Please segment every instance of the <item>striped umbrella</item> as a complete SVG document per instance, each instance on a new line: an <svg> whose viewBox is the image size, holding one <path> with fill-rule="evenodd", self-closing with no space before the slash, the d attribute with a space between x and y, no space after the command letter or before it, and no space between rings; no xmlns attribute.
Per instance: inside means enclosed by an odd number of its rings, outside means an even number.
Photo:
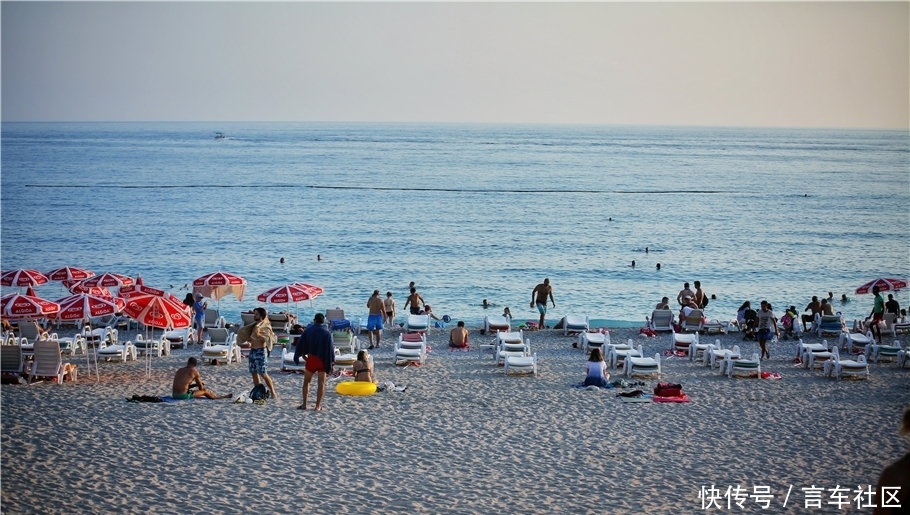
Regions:
<svg viewBox="0 0 910 515"><path fill-rule="evenodd" d="M856 289L855 294L866 294L872 291L873 287L877 286L880 291L895 291L907 287L907 281L902 279L894 278L887 278L881 277L865 284Z"/></svg>
<svg viewBox="0 0 910 515"><path fill-rule="evenodd" d="M95 273L92 271L74 267L67 266L50 271L45 274L50 281L80 281L95 276Z"/></svg>
<svg viewBox="0 0 910 515"><path fill-rule="evenodd" d="M18 269L3 271L0 275L0 285L4 286L19 287L24 287L37 286L48 282L48 277L43 274L39 271L31 269Z"/></svg>
<svg viewBox="0 0 910 515"><path fill-rule="evenodd" d="M88 278L81 281L82 284L89 287L95 287L99 286L104 287L116 287L129 286L134 284L134 280L127 276L110 273L104 273L104 274Z"/></svg>
<svg viewBox="0 0 910 515"><path fill-rule="evenodd" d="M64 321L82 320L110 315L120 312L123 308L125 303L123 299L117 298L97 296L86 293L79 293L57 300L61 310L57 313L57 319Z"/></svg>
<svg viewBox="0 0 910 515"><path fill-rule="evenodd" d="M0 314L4 318L12 320L21 320L48 317L54 315L60 310L60 306L56 303L42 299L32 295L24 295L17 293L11 293L0 298Z"/></svg>

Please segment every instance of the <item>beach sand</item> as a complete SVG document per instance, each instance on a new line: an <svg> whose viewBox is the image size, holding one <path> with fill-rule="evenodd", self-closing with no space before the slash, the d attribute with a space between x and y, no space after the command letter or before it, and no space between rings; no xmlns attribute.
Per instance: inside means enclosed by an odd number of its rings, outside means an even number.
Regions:
<svg viewBox="0 0 910 515"><path fill-rule="evenodd" d="M380 392L370 397L339 397L330 381L323 412L299 411L302 375L278 373L278 358L269 364L280 398L263 405L200 400L156 404L125 402L131 395L169 395L173 371L201 352L198 345L153 360L152 378L146 379L143 361L100 364L101 382L86 373L84 356L65 359L80 365L78 382L2 386L2 509L4 513L280 513L690 513L702 511L701 488L741 487L748 495L763 485L771 490L770 513L842 513L829 503L834 487L853 489L875 484L882 467L902 456L908 445L897 433L902 409L910 403L910 370L900 370L895 363L872 364L869 380L835 380L793 364L795 341L774 343L762 369L781 373L782 380L727 378L683 357L664 358L662 381L681 383L690 404L621 403L617 389L589 390L572 387L583 380L586 355L570 346L575 339L553 329L526 333L540 361L538 377L508 375L475 346L493 338L471 330L471 352L448 351L446 330L434 330L429 337L431 351L425 366L396 367L390 364L393 332L386 332L382 348L373 352L377 379L408 387L404 392ZM220 394L246 392L253 386L245 363L198 367L207 386ZM669 336L645 338L635 329L615 329L611 340L641 342L647 356L669 348ZM701 339L739 345L747 356L759 348L733 333ZM804 488L824 487L820 508L807 509ZM754 498L747 498L738 512L762 512ZM635 378L647 393L659 382L654 378ZM726 497L716 501L726 511Z"/></svg>

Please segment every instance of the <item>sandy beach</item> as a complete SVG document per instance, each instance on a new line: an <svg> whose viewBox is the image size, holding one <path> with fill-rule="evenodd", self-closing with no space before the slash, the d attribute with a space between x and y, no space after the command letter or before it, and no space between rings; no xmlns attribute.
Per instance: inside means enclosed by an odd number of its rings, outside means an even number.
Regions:
<svg viewBox="0 0 910 515"><path fill-rule="evenodd" d="M470 353L446 349L447 331L437 329L429 335L430 353L425 366L391 366L392 331L385 332L383 346L374 354L377 379L408 387L404 392L380 392L370 397L343 397L328 388L324 412L298 411L302 375L278 373L278 359L269 364L280 398L262 405L200 400L156 404L125 402L131 395L169 395L173 371L201 352L198 345L153 360L152 379L145 378L144 361L100 364L100 382L84 373L85 357L66 358L83 369L78 382L2 386L2 506L4 513L277 513L281 512L352 513L687 513L703 511L702 487L720 490L719 504L726 512L726 488L739 486L749 495L766 486L772 496L766 513L871 512L871 508L829 506L831 489L874 486L882 468L906 453L907 444L897 433L901 411L910 401L910 373L893 363L871 364L870 379L837 381L794 364L795 341L774 343L763 370L781 373L782 380L727 378L683 357L664 357L662 380L681 384L691 403L623 403L616 395L621 389L586 389L572 387L583 380L586 356L559 330L526 333L540 361L539 376L506 375L478 345L492 339L472 328ZM205 384L219 394L247 392L252 386L245 362L223 366L199 365ZM635 329L614 329L613 342L635 339L649 356L669 348L669 336L646 338ZM733 333L701 339L740 345L745 355L759 350ZM820 508L806 508L805 488L824 487ZM739 512L762 512L755 498L747 498ZM657 385L657 378L634 378L647 393Z"/></svg>

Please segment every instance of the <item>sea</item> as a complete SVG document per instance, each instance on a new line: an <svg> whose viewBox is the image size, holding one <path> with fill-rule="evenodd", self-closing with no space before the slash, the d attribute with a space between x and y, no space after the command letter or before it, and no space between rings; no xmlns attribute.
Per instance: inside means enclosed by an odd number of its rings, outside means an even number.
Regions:
<svg viewBox="0 0 910 515"><path fill-rule="evenodd" d="M0 129L0 268L49 270L68 265L141 277L146 285L163 288L182 298L195 278L220 270L246 278L245 297L213 301L229 321L240 322L239 312L261 305L256 296L273 287L300 281L322 287L325 293L309 302L265 305L268 309L297 311L303 320L327 308L342 307L351 318L366 317L366 301L374 290L394 293L401 322L410 281L435 312L479 327L485 315L499 315L508 306L518 322L539 318L530 304L533 286L549 277L556 304L546 316L549 325L565 314L582 315L616 326L640 326L663 295L674 301L684 282L700 281L709 297L706 316L728 321L744 301L769 300L778 314L792 304L802 311L812 296L835 295L835 308L849 321L869 315L873 296L854 294L855 288L878 277L910 278L910 135L909 131L562 125L323 123L3 123ZM67 293L58 282L36 287L35 294L54 301ZM893 293L903 308L910 303L907 289Z"/></svg>

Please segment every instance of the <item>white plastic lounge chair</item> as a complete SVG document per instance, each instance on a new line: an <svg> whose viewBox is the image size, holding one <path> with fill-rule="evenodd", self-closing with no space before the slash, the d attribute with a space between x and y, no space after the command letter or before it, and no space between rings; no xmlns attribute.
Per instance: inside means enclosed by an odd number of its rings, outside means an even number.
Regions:
<svg viewBox="0 0 910 515"><path fill-rule="evenodd" d="M98 346L96 353L97 358L102 358L107 361L116 360L123 362L131 360L137 360L137 351L134 345L131 341L120 342L118 338L117 330L109 327L106 327Z"/></svg>
<svg viewBox="0 0 910 515"><path fill-rule="evenodd" d="M871 331L864 334L849 332L842 332L839 337L839 346L845 351L852 354L855 353L859 353L866 354L868 345L875 343Z"/></svg>
<svg viewBox="0 0 910 515"><path fill-rule="evenodd" d="M704 357L707 353L708 348L713 345L719 347L721 347L720 340L716 340L714 344L706 343L702 343L698 341L690 345L688 354L690 361L693 361L700 358L698 357L700 356Z"/></svg>
<svg viewBox="0 0 910 515"><path fill-rule="evenodd" d="M563 326L564 332L564 336L569 334L569 332L584 332L588 330L589 326L589 319L588 315L572 315L566 314L564 317L564 322Z"/></svg>
<svg viewBox="0 0 910 515"><path fill-rule="evenodd" d="M76 371L75 367L71 367L69 363L63 363L58 343L50 340L41 340L35 342L34 359L29 369L29 373L28 382L30 383L36 377L51 377L55 378L58 384L62 384L65 376L65 370L69 370L73 380L76 380Z"/></svg>
<svg viewBox="0 0 910 515"><path fill-rule="evenodd" d="M186 349L189 343L193 341L195 337L195 332L189 327L182 329L178 329L165 332L164 336L168 342L170 348L178 348Z"/></svg>
<svg viewBox="0 0 910 515"><path fill-rule="evenodd" d="M703 329L704 312L700 308L691 310L686 318L681 321L681 330L685 331L698 332Z"/></svg>
<svg viewBox="0 0 910 515"><path fill-rule="evenodd" d="M236 344L236 334L231 332L224 328L212 328L208 330L208 338L203 342L202 359L209 360L224 361L229 364L235 361L239 362L241 358L240 348Z"/></svg>
<svg viewBox="0 0 910 515"><path fill-rule="evenodd" d="M269 313L268 318L272 329L275 334L282 333L288 333L290 330L290 319L287 314L279 313Z"/></svg>
<svg viewBox="0 0 910 515"><path fill-rule="evenodd" d="M742 356L741 351L738 345L734 345L732 349L724 349L720 343L716 343L709 346L709 349L705 353L703 359L703 364L710 366L712 370L719 367L722 375L725 361L729 358L732 359L741 359Z"/></svg>
<svg viewBox="0 0 910 515"><path fill-rule="evenodd" d="M910 321L906 317L900 321L895 321L893 324L893 335L895 336L900 333L906 333L910 332Z"/></svg>
<svg viewBox="0 0 910 515"><path fill-rule="evenodd" d="M727 334L727 324L716 319L714 319L702 323L702 331L704 331L704 334Z"/></svg>
<svg viewBox="0 0 910 515"><path fill-rule="evenodd" d="M880 360L896 361L901 350L900 342L895 340L893 345L880 345L873 341L871 344L867 345L865 354L867 363L871 360L877 364Z"/></svg>
<svg viewBox="0 0 910 515"><path fill-rule="evenodd" d="M225 327L226 323L224 317L220 315L219 311L217 309L205 308L204 327L207 331L210 328L221 328Z"/></svg>
<svg viewBox="0 0 910 515"><path fill-rule="evenodd" d="M254 313L250 312L241 312L241 325L244 326L255 323L255 317Z"/></svg>
<svg viewBox="0 0 910 515"><path fill-rule="evenodd" d="M524 340L511 338L499 338L497 347L494 356L497 366L500 362L505 363L509 357L524 357L531 356L529 338ZM513 335L517 333L498 333L502 335L506 334Z"/></svg>
<svg viewBox="0 0 910 515"><path fill-rule="evenodd" d="M135 339L133 340L133 344L136 350L137 354L146 355L153 355L157 357L166 356L169 354L170 347L170 343L164 335L157 339L145 339L142 334L137 334Z"/></svg>
<svg viewBox="0 0 910 515"><path fill-rule="evenodd" d="M0 345L0 373L9 374L14 374L18 375L23 372L24 360L21 349L18 344L16 345Z"/></svg>
<svg viewBox="0 0 910 515"><path fill-rule="evenodd" d="M357 355L352 353L342 353L337 349L335 349L335 368L340 369L349 370L353 371L353 366L357 359ZM367 356L372 370L373 364L373 355L371 354Z"/></svg>
<svg viewBox="0 0 910 515"><path fill-rule="evenodd" d="M818 337L822 337L825 334L832 334L838 336L844 331L844 326L842 317L839 315L823 315L817 314L815 325Z"/></svg>
<svg viewBox="0 0 910 515"><path fill-rule="evenodd" d="M891 334L892 337L896 336L896 332L894 326L896 317L894 313L887 313L887 312L883 314L883 318L879 325L882 335L886 333Z"/></svg>
<svg viewBox="0 0 910 515"><path fill-rule="evenodd" d="M507 375L511 373L531 373L536 377L538 374L538 361L537 354L535 353L529 356L513 356L511 355L506 358L504 365L504 373Z"/></svg>
<svg viewBox="0 0 910 515"><path fill-rule="evenodd" d="M610 350L609 361L613 369L619 369L621 365L625 370L626 362L631 358L643 358L643 349L641 345L634 349L631 339L628 344L622 345L611 345Z"/></svg>
<svg viewBox="0 0 910 515"><path fill-rule="evenodd" d="M598 332L594 333L588 332L583 332L579 334L579 346L584 353L589 353L590 349L596 348L600 348L602 356L606 359L607 352L610 341L609 333L602 333Z"/></svg>
<svg viewBox="0 0 910 515"><path fill-rule="evenodd" d="M337 308L335 309L326 309L325 314L326 322L329 327L331 327L331 322L338 320L346 320L345 314L343 309Z"/></svg>
<svg viewBox="0 0 910 515"><path fill-rule="evenodd" d="M19 323L19 336L26 338L30 341L33 342L43 338L44 331L40 329L37 323L33 321L24 321Z"/></svg>
<svg viewBox="0 0 910 515"><path fill-rule="evenodd" d="M651 330L659 332L660 331L674 331L674 314L672 310L666 309L659 310L653 310L651 316L646 318L647 325Z"/></svg>
<svg viewBox="0 0 910 515"><path fill-rule="evenodd" d="M344 330L342 331L330 331L333 347L336 349L347 349L347 352L356 354L359 348L358 339L351 331Z"/></svg>
<svg viewBox="0 0 910 515"><path fill-rule="evenodd" d="M429 315L408 315L406 319L404 328L405 332L424 332L429 333L430 329L430 319Z"/></svg>
<svg viewBox="0 0 910 515"><path fill-rule="evenodd" d="M803 354L802 358L804 367L812 370L816 368L824 368L824 364L833 357L833 351L836 351L837 347L836 345L829 347L827 340L823 340L822 344L803 344Z"/></svg>
<svg viewBox="0 0 910 515"><path fill-rule="evenodd" d="M906 364L910 363L910 346L899 351L897 357L898 366L903 369Z"/></svg>
<svg viewBox="0 0 910 515"><path fill-rule="evenodd" d="M834 377L839 381L844 375L859 376L863 376L868 380L869 374L868 364L864 355L860 355L856 360L840 360L838 349L835 347L833 350L833 357L825 363L824 369L826 377Z"/></svg>
<svg viewBox="0 0 910 515"><path fill-rule="evenodd" d="M691 355L691 349L692 345L697 345L699 342L699 337L698 333L686 334L671 332L670 336L671 340L671 344L670 349L675 352L680 350L687 353L687 355Z"/></svg>
<svg viewBox="0 0 910 515"><path fill-rule="evenodd" d="M34 349L34 341L29 342L28 338L24 337L19 337L17 340L17 344L24 359L26 360L30 359L33 355Z"/></svg>
<svg viewBox="0 0 910 515"><path fill-rule="evenodd" d="M75 356L78 353L87 354L87 346L83 337L78 334L72 337L58 337L56 333L53 333L50 337L51 340L57 341L63 355Z"/></svg>
<svg viewBox="0 0 910 515"><path fill-rule="evenodd" d="M409 362L411 361L415 361L422 365L426 360L426 344L424 339L414 347L403 347L401 338L396 342L393 354L393 363L397 365L399 363L403 361Z"/></svg>
<svg viewBox="0 0 910 515"><path fill-rule="evenodd" d="M511 322L510 318L502 316L490 316L488 315L484 317L484 328L485 334L491 334L500 331L511 331Z"/></svg>
<svg viewBox="0 0 910 515"><path fill-rule="evenodd" d="M426 335L423 333L400 333L398 341L398 347L409 349L418 349L426 346Z"/></svg>
<svg viewBox="0 0 910 515"><path fill-rule="evenodd" d="M625 376L630 377L635 374L640 375L646 375L657 374L657 377L660 378L661 372L661 360L660 353L655 353L654 357L629 357L624 361Z"/></svg>
<svg viewBox="0 0 910 515"><path fill-rule="evenodd" d="M286 347L282 349L281 363L280 370L283 371L305 371L305 359L302 355L299 359L299 365L294 363L294 357L295 349L292 347ZM338 364L336 355L336 365Z"/></svg>
<svg viewBox="0 0 910 515"><path fill-rule="evenodd" d="M761 370L761 362L757 353L754 353L750 359L735 359L731 357L727 357L721 369L721 374L725 373L731 379L736 372L742 372L747 374L751 377L760 378Z"/></svg>

